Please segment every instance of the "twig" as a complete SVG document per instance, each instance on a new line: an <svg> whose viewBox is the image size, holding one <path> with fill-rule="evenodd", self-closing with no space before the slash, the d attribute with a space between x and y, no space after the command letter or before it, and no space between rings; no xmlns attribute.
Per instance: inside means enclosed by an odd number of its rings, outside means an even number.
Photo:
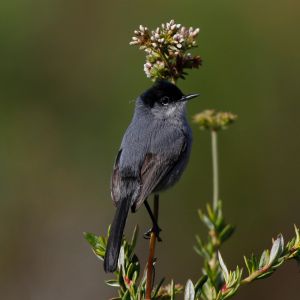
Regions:
<svg viewBox="0 0 300 300"><path fill-rule="evenodd" d="M259 276L263 274L269 270L269 267L268 267L266 268L265 268L258 270L254 272L250 275L242 280L241 281L241 285L244 285L252 282L253 281Z"/></svg>
<svg viewBox="0 0 300 300"><path fill-rule="evenodd" d="M155 251L155 247L157 236L155 231L152 231L151 234L150 238L149 253L147 267L147 272L146 291L146 300L151 300L152 283L153 275L153 264ZM154 195L154 217L157 223L158 218L159 202L159 195Z"/></svg>

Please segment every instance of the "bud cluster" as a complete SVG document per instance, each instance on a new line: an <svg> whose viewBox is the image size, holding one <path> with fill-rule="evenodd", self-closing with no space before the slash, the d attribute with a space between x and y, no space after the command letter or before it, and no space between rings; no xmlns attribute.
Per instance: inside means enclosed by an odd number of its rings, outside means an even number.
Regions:
<svg viewBox="0 0 300 300"><path fill-rule="evenodd" d="M214 110L206 110L200 113L199 113L194 116L194 122L200 126L200 129L205 129L212 130L216 131L225 129L237 119L237 115L235 115L229 112L218 112Z"/></svg>

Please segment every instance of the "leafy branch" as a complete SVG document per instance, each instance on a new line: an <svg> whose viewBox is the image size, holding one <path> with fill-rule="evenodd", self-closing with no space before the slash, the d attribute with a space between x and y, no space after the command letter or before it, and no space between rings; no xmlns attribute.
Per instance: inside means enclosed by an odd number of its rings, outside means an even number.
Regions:
<svg viewBox="0 0 300 300"><path fill-rule="evenodd" d="M249 258L244 256L245 265L248 272L248 276L242 279L242 268L237 267L235 271L228 271L228 270L219 252L219 259L222 270L222 274L224 279L224 284L216 299L221 300L229 298L235 294L240 286L248 284L256 280L266 278L270 276L284 263L289 260L294 259L298 261L300 260L300 247L299 228L295 227L295 237L284 246L284 241L283 237L280 233L275 241L274 239L271 250L264 250L260 257L253 255Z"/></svg>
<svg viewBox="0 0 300 300"><path fill-rule="evenodd" d="M141 273L140 261L134 251L137 239L138 239L138 226L135 227L130 243L123 237L122 246L120 252L117 271L114 272L115 277L106 281L106 285L116 288L118 292L118 296L110 300L139 300L146 299L147 268ZM170 300L175 299L175 295L183 291L183 286L179 284L174 284L173 280L170 284L163 286L165 280L163 277L159 282L151 291L151 299L158 300ZM85 238L88 242L97 258L103 261L105 254L109 233L109 229L106 236L98 236L92 233L85 233Z"/></svg>

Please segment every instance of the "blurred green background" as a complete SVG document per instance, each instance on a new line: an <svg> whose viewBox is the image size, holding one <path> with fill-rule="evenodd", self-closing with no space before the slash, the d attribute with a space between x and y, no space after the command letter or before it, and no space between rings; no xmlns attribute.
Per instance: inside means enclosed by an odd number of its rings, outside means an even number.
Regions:
<svg viewBox="0 0 300 300"><path fill-rule="evenodd" d="M292 236L294 223L300 224L300 203L298 194L300 141L299 140L300 2L295 0L161 1L115 1L3 0L0 5L0 100L0 291L0 299L44 299L106 299L114 294L114 289L105 286L103 280L109 278L83 238L82 232L87 231L103 234L111 221L114 210L110 197L109 186L112 165L125 129L131 118L134 107L132 100L152 83L143 74L144 54L128 44L135 28L141 23L151 28L173 18L179 23L200 28L198 53L203 57L204 65L199 70L191 71L186 81L180 81L179 86L186 92L200 92L202 98L189 104L189 117L203 109L212 108L231 111L239 115L238 123L220 136L221 195L227 220L237 226L236 234L224 247L223 256L231 268L242 261L242 255L260 252L271 244L271 237L281 232L288 238ZM211 199L211 163L209 134L194 127L194 145L189 166L181 181L176 187L162 195L160 219L163 242L158 245L157 279L163 276L184 283L189 277L195 281L201 272L201 259L193 252L194 236L198 232L205 234L195 211ZM268 279L243 288L237 299L299 299L299 270L295 263L290 263ZM139 223L142 232L150 226L149 218L143 208L137 214L131 215L127 224L127 234L132 231L134 224ZM140 238L137 250L142 260L146 260L147 242Z"/></svg>

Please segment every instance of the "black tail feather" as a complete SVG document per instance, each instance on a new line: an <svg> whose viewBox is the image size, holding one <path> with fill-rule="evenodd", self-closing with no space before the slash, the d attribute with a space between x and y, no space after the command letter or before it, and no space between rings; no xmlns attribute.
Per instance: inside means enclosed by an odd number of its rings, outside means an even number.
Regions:
<svg viewBox="0 0 300 300"><path fill-rule="evenodd" d="M124 229L130 206L131 198L128 197L119 201L115 215L110 230L110 234L109 236L104 259L104 268L105 272L111 272L111 273L115 271L117 267L118 260Z"/></svg>

